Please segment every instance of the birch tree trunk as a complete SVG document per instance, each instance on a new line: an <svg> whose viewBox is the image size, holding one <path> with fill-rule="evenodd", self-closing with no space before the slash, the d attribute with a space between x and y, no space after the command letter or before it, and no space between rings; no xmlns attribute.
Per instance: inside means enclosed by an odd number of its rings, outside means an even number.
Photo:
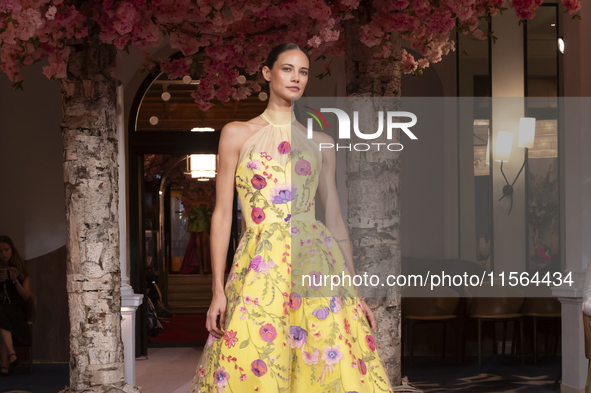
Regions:
<svg viewBox="0 0 591 393"><path fill-rule="evenodd" d="M384 143L378 152L375 148L365 152L346 151L348 199L349 229L352 245L356 274L377 274L383 284L388 274L398 275L401 271L399 186L400 162L399 153L386 150L384 146L390 143L397 143L400 139L400 131L396 130L389 141L384 132L379 138L369 141L360 139L353 133L349 141L352 145L359 142ZM359 111L359 125L363 124L363 132L370 133L378 129L377 111L396 110L397 101L395 97L399 97L402 71L401 56L401 39L396 35L391 41L394 60L372 58L372 50L359 40L359 27L368 22L371 2L362 2L358 10L358 17L345 21L345 49L347 96L366 101L363 108L374 108L374 111ZM397 287L381 287L373 292L362 289L364 296L380 296L366 298L366 302L373 311L377 322L377 328L375 333L376 345L392 385L397 386L401 384L400 353L401 336L400 295ZM396 107L374 103L370 97L393 97L388 101Z"/></svg>
<svg viewBox="0 0 591 393"><path fill-rule="evenodd" d="M116 132L116 81L114 74L116 49L112 46L100 45L95 41L71 45L72 51L69 57L67 78L62 80L63 121L61 125L64 147L64 176L66 200L67 240L67 285L70 326L70 386L65 392L140 392L137 388L125 383L123 347L121 336L121 281L119 251L117 137Z"/></svg>

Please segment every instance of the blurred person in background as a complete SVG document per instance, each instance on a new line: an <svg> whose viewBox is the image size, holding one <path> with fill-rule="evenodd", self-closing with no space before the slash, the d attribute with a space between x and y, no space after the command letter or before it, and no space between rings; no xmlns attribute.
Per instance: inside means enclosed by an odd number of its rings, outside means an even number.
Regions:
<svg viewBox="0 0 591 393"><path fill-rule="evenodd" d="M30 345L31 341L30 330L27 321L26 307L30 294L30 280L26 264L15 248L11 239L7 236L0 236L0 361L0 376L8 376L20 363L14 350L14 345Z"/></svg>

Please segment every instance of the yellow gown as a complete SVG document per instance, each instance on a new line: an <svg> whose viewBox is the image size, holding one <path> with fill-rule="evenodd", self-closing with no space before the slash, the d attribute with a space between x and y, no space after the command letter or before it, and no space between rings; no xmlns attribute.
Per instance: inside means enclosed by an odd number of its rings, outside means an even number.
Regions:
<svg viewBox="0 0 591 393"><path fill-rule="evenodd" d="M198 365L190 393L287 392L307 393L336 392L391 392L391 386L377 352L371 330L355 291L349 282L335 286L317 279L329 274L342 276L348 272L342 253L327 227L315 218L314 200L322 164L322 154L317 143L307 137L305 128L296 120L293 112L280 112L266 109L261 116L269 123L253 134L244 144L239 155L235 178L245 224L225 288L227 307L223 338L215 340L210 334Z"/></svg>

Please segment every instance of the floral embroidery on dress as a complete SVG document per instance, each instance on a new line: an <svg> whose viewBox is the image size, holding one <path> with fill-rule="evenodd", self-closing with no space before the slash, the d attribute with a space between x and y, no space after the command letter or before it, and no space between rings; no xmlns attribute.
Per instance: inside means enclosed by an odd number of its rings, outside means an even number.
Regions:
<svg viewBox="0 0 591 393"><path fill-rule="evenodd" d="M314 201L318 185L321 162L315 152L299 148L288 126L270 127L263 131L282 135L275 145L260 150L246 145L244 158L237 165L235 180L246 228L237 247L225 288L227 300L226 324L223 337L216 340L210 334L196 372L191 393L260 392L296 392L307 393L336 392L392 392L391 387L384 370L368 322L356 297L352 295L351 287L342 285L327 294L325 275L347 273L343 256L329 229L315 218ZM302 278L310 277L310 285L302 285Z"/></svg>

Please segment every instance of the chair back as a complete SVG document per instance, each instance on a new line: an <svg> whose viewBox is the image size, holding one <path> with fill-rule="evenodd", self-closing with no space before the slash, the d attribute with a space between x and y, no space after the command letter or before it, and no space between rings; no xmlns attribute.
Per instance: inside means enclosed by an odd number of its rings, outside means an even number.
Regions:
<svg viewBox="0 0 591 393"><path fill-rule="evenodd" d="M466 292L469 296L467 300L467 316L482 315L490 316L512 314L520 313L525 300L524 294L520 289L512 287L491 287L485 283L482 287L466 287Z"/></svg>
<svg viewBox="0 0 591 393"><path fill-rule="evenodd" d="M552 294L551 287L545 286L538 287L526 287L525 292L526 298L522 312L524 315L547 316L553 316L560 315L561 311L561 304L557 297L553 297Z"/></svg>
<svg viewBox="0 0 591 393"><path fill-rule="evenodd" d="M425 288L417 290L415 287L404 287L402 291L402 308L401 312L403 318L411 316L416 317L432 317L453 315L457 306L459 299L459 294L454 290L447 287L435 287L430 293L434 296L426 297L420 297L416 296L419 292L424 294Z"/></svg>

